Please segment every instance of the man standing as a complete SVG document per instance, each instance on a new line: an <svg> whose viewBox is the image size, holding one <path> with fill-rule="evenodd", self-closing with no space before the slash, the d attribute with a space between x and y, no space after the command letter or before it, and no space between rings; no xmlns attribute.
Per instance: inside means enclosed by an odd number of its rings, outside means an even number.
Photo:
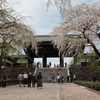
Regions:
<svg viewBox="0 0 100 100"><path fill-rule="evenodd" d="M70 82L69 79L70 78L68 74L67 78L67 82Z"/></svg>
<svg viewBox="0 0 100 100"><path fill-rule="evenodd" d="M28 79L28 87L31 87L31 84L32 74L33 73L29 72Z"/></svg>
<svg viewBox="0 0 100 100"><path fill-rule="evenodd" d="M64 76L62 74L61 79L61 83L65 82L64 81Z"/></svg>

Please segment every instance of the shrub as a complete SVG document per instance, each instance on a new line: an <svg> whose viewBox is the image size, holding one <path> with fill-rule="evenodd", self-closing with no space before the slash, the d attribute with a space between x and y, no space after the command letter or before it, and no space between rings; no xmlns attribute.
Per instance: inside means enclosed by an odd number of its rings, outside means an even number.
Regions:
<svg viewBox="0 0 100 100"><path fill-rule="evenodd" d="M10 79L8 80L7 80L6 84L7 86L11 85L15 85L19 83L19 81L14 79ZM2 81L0 79L0 86L2 86Z"/></svg>
<svg viewBox="0 0 100 100"><path fill-rule="evenodd" d="M74 83L84 86L85 86L94 90L100 91L100 82L96 82L86 81L74 81Z"/></svg>

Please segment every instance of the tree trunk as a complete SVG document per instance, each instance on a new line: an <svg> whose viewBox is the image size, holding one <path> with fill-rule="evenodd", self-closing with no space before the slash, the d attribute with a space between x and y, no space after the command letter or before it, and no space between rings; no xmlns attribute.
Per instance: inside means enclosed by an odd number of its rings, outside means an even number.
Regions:
<svg viewBox="0 0 100 100"><path fill-rule="evenodd" d="M100 52L99 51L94 44L90 41L89 42L93 48L96 54L100 57Z"/></svg>
<svg viewBox="0 0 100 100"><path fill-rule="evenodd" d="M0 69L2 65L3 55L3 46L1 46L1 50L0 61Z"/></svg>
<svg viewBox="0 0 100 100"><path fill-rule="evenodd" d="M100 52L99 51L93 42L84 34L85 33L85 29L84 32L82 32L84 37L85 38L86 38L89 43L90 43L94 50L98 57L99 56L100 58Z"/></svg>

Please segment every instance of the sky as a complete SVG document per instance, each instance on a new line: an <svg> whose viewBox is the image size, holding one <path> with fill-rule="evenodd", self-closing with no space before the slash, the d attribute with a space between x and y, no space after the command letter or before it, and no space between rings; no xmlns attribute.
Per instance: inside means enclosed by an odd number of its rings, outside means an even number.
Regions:
<svg viewBox="0 0 100 100"><path fill-rule="evenodd" d="M47 12L47 0L7 0L8 3L18 12L20 12L20 14L26 17L26 24L30 26L32 29L36 31L36 35L46 35L50 34L51 31L52 33L52 28L56 27L57 26L58 26L61 21L60 13L59 12L54 4L49 7L49 8ZM99 0L72 0L71 5L72 3L72 6L78 5L82 3L84 3L91 4L95 2L99 2ZM55 59L49 58L48 57L47 63L51 62L52 60L52 65L53 67L54 63L59 64L59 58L53 58ZM64 62L67 62L69 65L70 60L74 61L73 60L73 58L69 59L71 58L65 58ZM42 63L42 59L41 58L39 59L35 59L35 62L41 61Z"/></svg>
<svg viewBox="0 0 100 100"><path fill-rule="evenodd" d="M11 4L16 11L19 12L26 17L26 21L25 21L27 25L29 25L32 29L36 31L36 35L45 35L50 34L51 31L52 33L52 28L56 27L57 26L58 26L61 21L60 13L59 12L54 4L52 4L49 8L47 12L47 1L49 0L7 0L8 3ZM71 4L74 5L72 6L78 5L82 3L92 4L94 2L99 2L99 0L72 0Z"/></svg>

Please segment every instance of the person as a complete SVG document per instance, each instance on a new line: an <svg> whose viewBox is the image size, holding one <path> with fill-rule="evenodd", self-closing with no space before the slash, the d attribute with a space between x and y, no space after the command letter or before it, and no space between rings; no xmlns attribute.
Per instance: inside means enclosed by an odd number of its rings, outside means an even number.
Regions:
<svg viewBox="0 0 100 100"><path fill-rule="evenodd" d="M53 73L52 75L52 83L56 82L55 81L55 78Z"/></svg>
<svg viewBox="0 0 100 100"><path fill-rule="evenodd" d="M51 62L49 62L49 66L51 67Z"/></svg>
<svg viewBox="0 0 100 100"><path fill-rule="evenodd" d="M54 68L56 68L56 64L54 64Z"/></svg>
<svg viewBox="0 0 100 100"><path fill-rule="evenodd" d="M59 85L60 82L60 76L61 75L57 74L57 79Z"/></svg>
<svg viewBox="0 0 100 100"><path fill-rule="evenodd" d="M27 78L28 80L28 74L27 76L26 72L24 72L23 77L23 84L25 88L27 85L27 80L28 82Z"/></svg>
<svg viewBox="0 0 100 100"><path fill-rule="evenodd" d="M43 86L42 81L42 76L40 71L37 76L37 86L38 90L40 86L41 90Z"/></svg>
<svg viewBox="0 0 100 100"><path fill-rule="evenodd" d="M23 80L23 75L21 74L19 74L17 79L19 80L19 86L20 88Z"/></svg>
<svg viewBox="0 0 100 100"><path fill-rule="evenodd" d="M61 79L61 83L65 82L64 81L64 76L62 74Z"/></svg>
<svg viewBox="0 0 100 100"><path fill-rule="evenodd" d="M39 66L41 69L42 65L42 64L39 60Z"/></svg>
<svg viewBox="0 0 100 100"><path fill-rule="evenodd" d="M36 78L35 73L33 73L32 78L32 87L35 87L36 82Z"/></svg>
<svg viewBox="0 0 100 100"><path fill-rule="evenodd" d="M2 84L3 88L6 87L6 80L7 80L6 76L3 76L2 80Z"/></svg>
<svg viewBox="0 0 100 100"><path fill-rule="evenodd" d="M95 75L93 77L93 82L96 82L97 79Z"/></svg>
<svg viewBox="0 0 100 100"><path fill-rule="evenodd" d="M52 82L52 78L51 73L48 78L49 83L51 83Z"/></svg>
<svg viewBox="0 0 100 100"><path fill-rule="evenodd" d="M33 67L36 68L37 66L36 62L34 62Z"/></svg>
<svg viewBox="0 0 100 100"><path fill-rule="evenodd" d="M65 63L65 67L67 67L67 63Z"/></svg>
<svg viewBox="0 0 100 100"><path fill-rule="evenodd" d="M28 79L28 87L31 87L31 80L32 74L33 73L29 72Z"/></svg>
<svg viewBox="0 0 100 100"><path fill-rule="evenodd" d="M73 78L73 80L76 80L76 75L74 73Z"/></svg>
<svg viewBox="0 0 100 100"><path fill-rule="evenodd" d="M39 66L39 62L37 62L37 69Z"/></svg>
<svg viewBox="0 0 100 100"><path fill-rule="evenodd" d="M69 82L69 74L67 77L67 82Z"/></svg>
<svg viewBox="0 0 100 100"><path fill-rule="evenodd" d="M61 65L58 65L58 69L61 69Z"/></svg>

